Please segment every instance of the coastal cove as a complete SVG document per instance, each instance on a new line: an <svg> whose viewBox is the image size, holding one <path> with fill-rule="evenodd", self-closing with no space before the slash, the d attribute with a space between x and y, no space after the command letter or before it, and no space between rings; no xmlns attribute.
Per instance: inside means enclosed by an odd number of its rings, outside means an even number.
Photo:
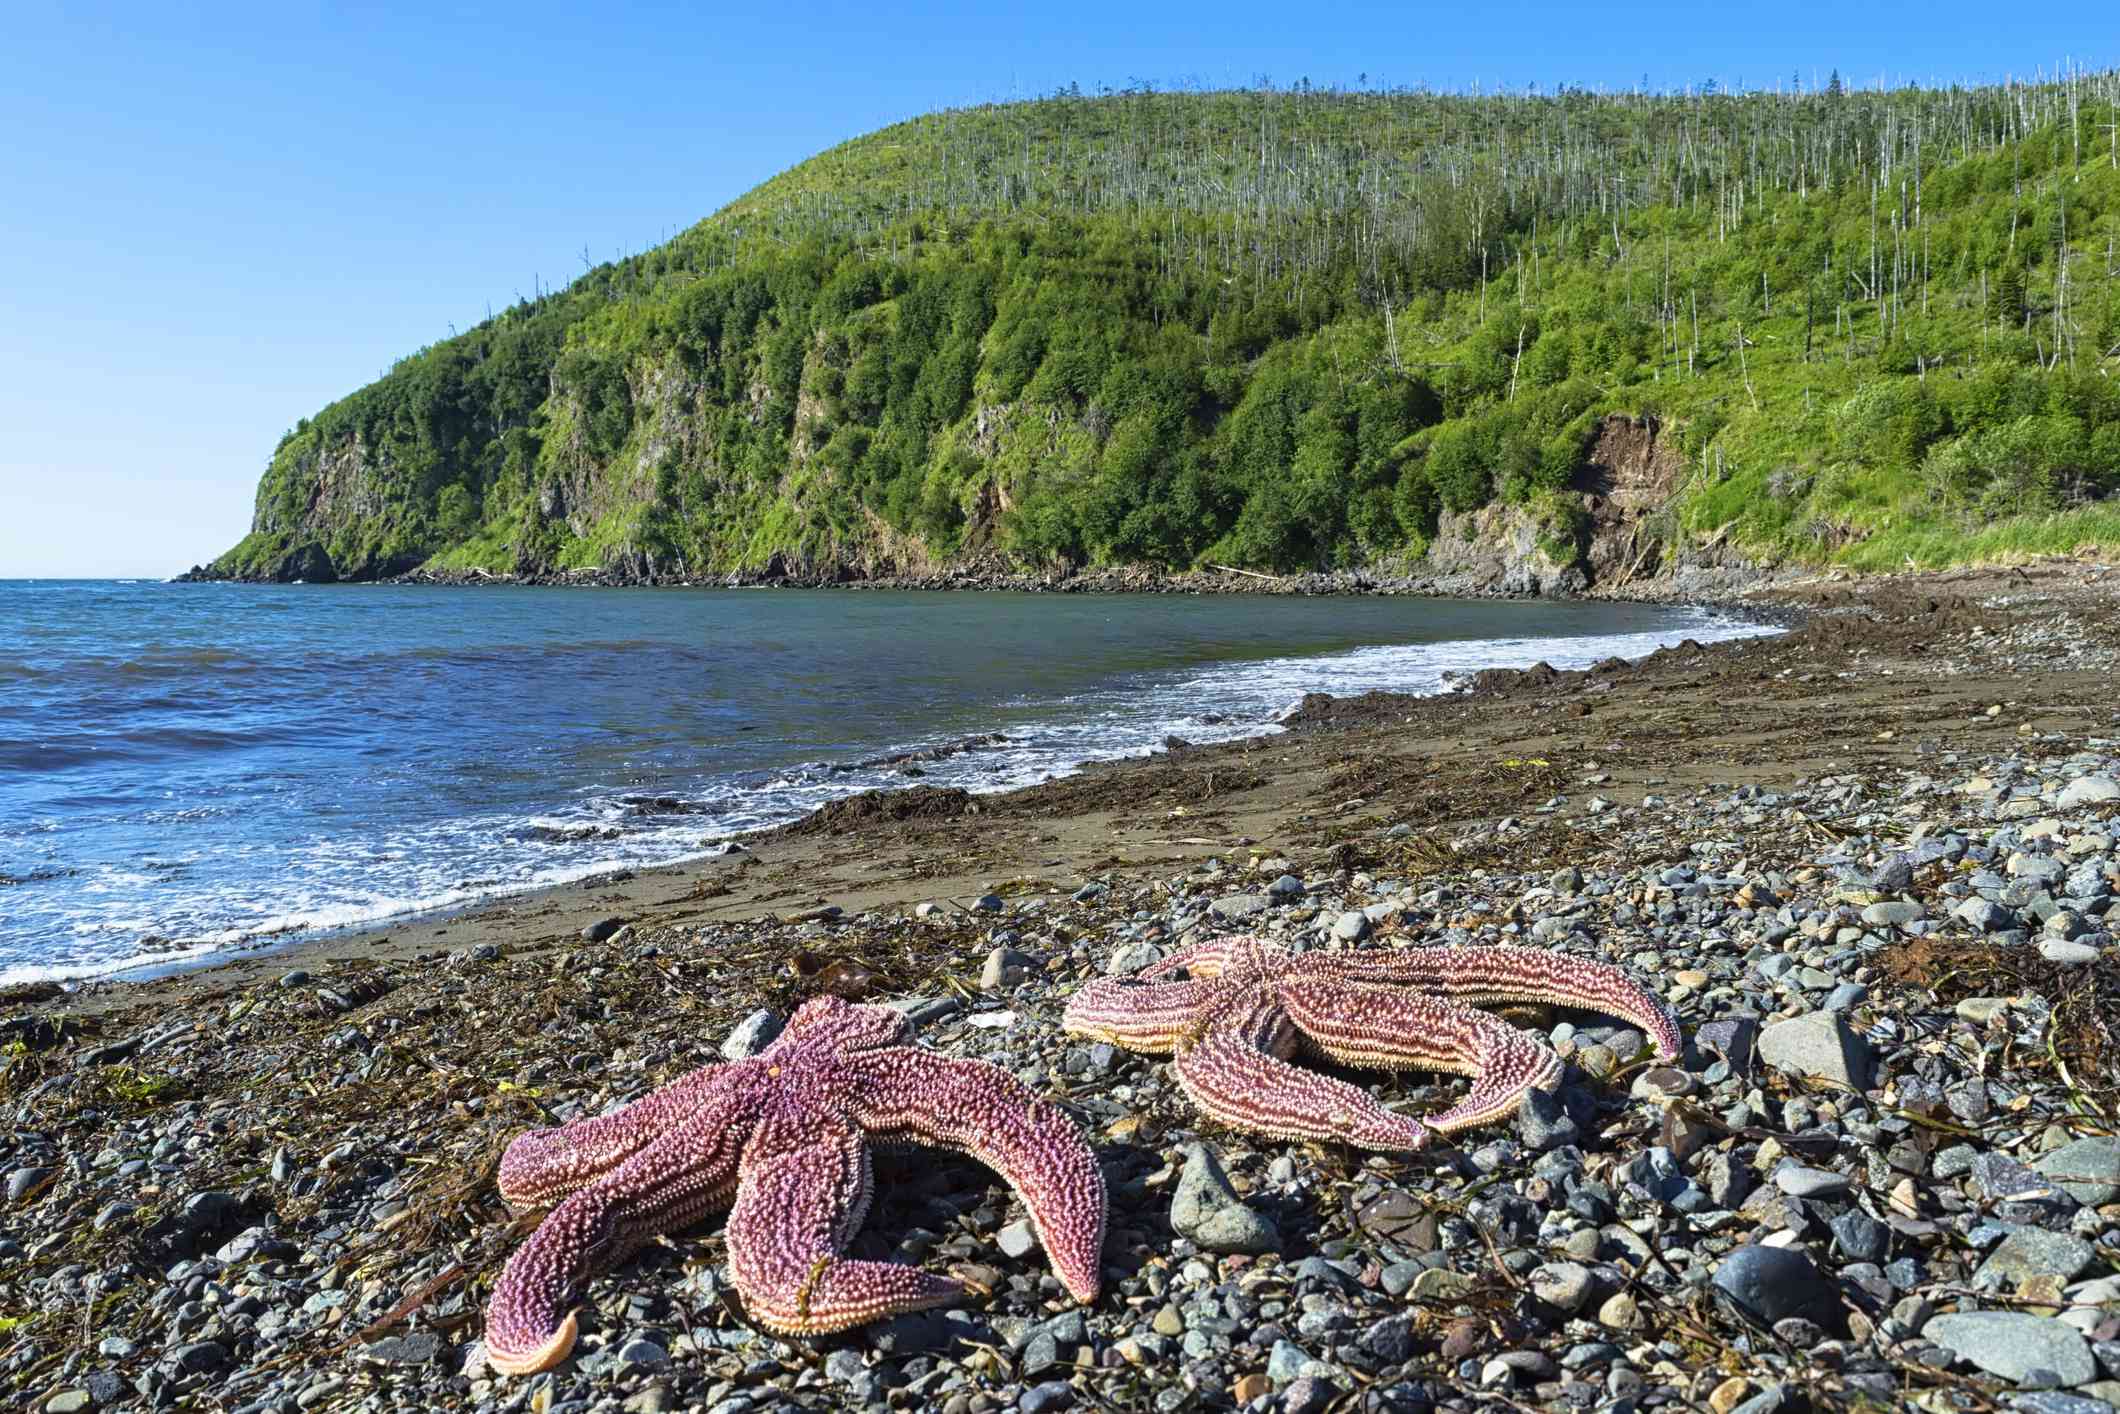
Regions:
<svg viewBox="0 0 2120 1414"><path fill-rule="evenodd" d="M502 1148L527 1127L596 1114L722 1056L749 1054L799 1000L836 987L900 1008L927 1049L1000 1063L1060 1099L1093 1142L1113 1193L1104 1295L1087 1308L1052 1298L1004 1187L977 1164L879 1158L875 1207L854 1251L980 1282L959 1306L809 1343L759 1334L729 1302L719 1220L682 1231L587 1285L574 1360L548 1376L553 1405L882 1407L901 1389L952 1410L1146 1405L1172 1389L1224 1408L1278 1385L1283 1407L1319 1410L1364 1378L1397 1410L1590 1406L1602 1388L1660 1386L1701 1407L1774 1409L1797 1387L1815 1407L1959 1407L2020 1379L2109 1400L2111 1137L2080 1105L2113 1104L2111 929L2120 748L2112 695L2120 575L2092 564L1790 588L1777 601L1806 614L1787 634L1661 650L1632 665L1490 673L1463 694L1310 699L1284 733L1096 765L1068 778L977 798L898 791L843 803L734 857L635 874L150 982L9 988L8 1169L26 1234L6 1272L15 1309L43 1313L17 1332L15 1382L39 1403L76 1386L255 1401L498 1408L525 1388L497 1378L480 1344L482 1306L523 1229L491 1182ZM1319 951L1519 940L1622 966L1672 1005L1687 1040L1684 1067L1653 1067L1635 1030L1588 1012L1517 1017L1568 1063L1555 1098L1405 1160L1257 1141L1197 1118L1161 1063L1063 1036L1061 1010L1085 984L1237 928ZM2010 1199L2023 1219L1988 1253L1959 1240L1994 1186L2032 1168L2070 1196ZM1185 1195L1213 1167L1216 1203L1272 1240L1259 1256L1209 1237ZM61 1369L83 1275L105 1281L98 1355ZM1415 1073L1377 1087L1395 1111L1433 1115L1460 1089ZM2042 1293L2038 1309L1972 1310L1975 1271ZM170 1326L192 1288L231 1294ZM1782 1245L1744 1241L1767 1223L1791 1232Z"/></svg>
<svg viewBox="0 0 2120 1414"><path fill-rule="evenodd" d="M329 586L202 587L89 582L7 586L0 715L16 723L0 737L0 982L185 964L689 859L857 792L917 785L990 794L1065 776L1087 764L1269 734L1306 693L1430 692L1489 668L1579 668L1673 644L1768 632L1750 619L1699 609L1601 602L1472 602L1401 597L953 594L644 590L618 595L535 587Z"/></svg>
<svg viewBox="0 0 2120 1414"><path fill-rule="evenodd" d="M0 1414L2120 1414L2120 69L2094 11L1654 10L1533 4L1515 9L550 7L35 8L9 18L8 262L20 271L0 344Z"/></svg>

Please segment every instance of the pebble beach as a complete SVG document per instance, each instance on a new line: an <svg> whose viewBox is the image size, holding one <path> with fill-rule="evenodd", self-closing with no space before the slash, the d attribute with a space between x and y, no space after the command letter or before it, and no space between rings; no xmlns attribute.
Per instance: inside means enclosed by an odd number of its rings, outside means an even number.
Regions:
<svg viewBox="0 0 2120 1414"><path fill-rule="evenodd" d="M1747 606L1788 618L1791 631L1577 670L1495 670L1449 695L1310 700L1284 735L1168 752L996 797L933 788L856 798L717 860L621 877L156 982L15 987L0 1000L0 1406L17 1409L748 1411L778 1409L1098 1410L1915 1409L2094 1414L2120 1404L2120 571L2067 562L2016 570L1784 585ZM904 1009L925 1047L998 1063L1077 1118L1111 1192L1103 1294L1086 1308L1068 1300L1007 1186L970 1160L884 1156L855 1256L911 1262L969 1283L974 1300L813 1341L754 1328L730 1285L718 1221L668 1237L590 1286L572 1359L530 1379L490 1371L479 1338L492 1279L530 1227L493 1189L500 1152L523 1129L601 1113L705 1063L757 1053L801 999L825 991ZM1158 1059L1063 1035L1059 1015L1084 981L1145 969L1187 942L1242 931L1300 950L1517 942L1619 965L1670 1004L1688 1043L1674 1062L1609 1017L1527 1008L1505 1013L1567 1063L1513 1118L1407 1157L1259 1139L1200 1117ZM1462 1081L1346 1072L1409 1116L1446 1109Z"/></svg>

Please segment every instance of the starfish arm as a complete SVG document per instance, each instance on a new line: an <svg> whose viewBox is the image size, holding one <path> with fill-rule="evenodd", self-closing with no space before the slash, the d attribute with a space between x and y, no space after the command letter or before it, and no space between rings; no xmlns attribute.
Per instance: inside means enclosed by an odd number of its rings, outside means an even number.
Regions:
<svg viewBox="0 0 2120 1414"><path fill-rule="evenodd" d="M1565 1006L1616 1016L1640 1028L1659 1053L1670 1060L1682 1055L1683 1044L1675 1018L1661 1000L1617 967L1542 948L1513 945L1469 946L1452 945L1368 950L1322 956L1321 963L1349 980L1407 985L1469 1005L1524 1003Z"/></svg>
<svg viewBox="0 0 2120 1414"><path fill-rule="evenodd" d="M553 1367L569 1353L577 1336L576 1306L588 1279L617 1265L656 1235L680 1230L730 1203L736 1189L739 1158L751 1126L745 1122L745 1105L734 1095L724 1093L598 1179L563 1200L509 1260L495 1284L487 1312L486 1345L489 1364L504 1374L527 1374Z"/></svg>
<svg viewBox="0 0 2120 1414"><path fill-rule="evenodd" d="M1559 1056L1533 1036L1469 1006L1388 987L1321 979L1283 981L1277 992L1292 1022L1321 1054L1345 1065L1382 1070L1425 1069L1473 1076L1470 1094L1449 1110L1423 1120L1428 1128L1446 1134L1513 1115L1529 1088L1553 1086L1562 1071Z"/></svg>
<svg viewBox="0 0 2120 1414"><path fill-rule="evenodd" d="M740 1067L754 1067L748 1060L731 1066L717 1065L696 1070L611 1113L552 1128L531 1130L517 1137L503 1153L496 1184L504 1200L519 1211L548 1206L609 1174L705 1103L714 1092L739 1082Z"/></svg>
<svg viewBox="0 0 2120 1414"><path fill-rule="evenodd" d="M909 1042L914 1031L911 1023L903 1013L888 1007L855 1004L833 995L821 995L804 1002L790 1017L779 1040L762 1055L770 1063L773 1053L808 1039L825 1039L834 1050L858 1052Z"/></svg>
<svg viewBox="0 0 2120 1414"><path fill-rule="evenodd" d="M1213 984L1205 981L1137 981L1132 978L1104 978L1085 985L1070 999L1062 1018L1063 1029L1071 1034L1107 1041L1129 1050L1163 1054L1174 1050L1181 1038L1196 1027L1199 1009L1212 994Z"/></svg>
<svg viewBox="0 0 2120 1414"><path fill-rule="evenodd" d="M1107 1217L1106 1185L1096 1156L1073 1120L1057 1106L1037 1098L1010 1073L986 1061L948 1059L909 1047L865 1057L851 1105L858 1124L875 1135L962 1151L999 1173L1022 1198L1037 1235L1061 1281L1080 1302L1094 1301L1101 1283L1101 1253Z"/></svg>
<svg viewBox="0 0 2120 1414"><path fill-rule="evenodd" d="M1294 1048L1287 1017L1269 1001L1258 1006L1239 1027L1215 1030L1179 1053L1172 1067L1181 1087L1202 1111L1236 1128L1277 1138L1342 1142L1376 1150L1409 1151L1421 1148L1430 1136L1421 1122L1393 1113L1356 1086L1288 1063L1277 1054Z"/></svg>
<svg viewBox="0 0 2120 1414"><path fill-rule="evenodd" d="M782 1334L814 1335L840 1330L884 1317L945 1304L961 1294L961 1284L903 1264L846 1260L840 1254L866 1214L872 1183L868 1147L859 1128L837 1115L805 1107L767 1119L752 1153L746 1156L726 1235L732 1277L753 1320Z"/></svg>

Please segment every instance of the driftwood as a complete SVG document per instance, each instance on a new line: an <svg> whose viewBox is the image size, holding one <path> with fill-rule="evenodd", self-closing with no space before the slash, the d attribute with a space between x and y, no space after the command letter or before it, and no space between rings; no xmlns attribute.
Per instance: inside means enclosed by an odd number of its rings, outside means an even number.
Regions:
<svg viewBox="0 0 2120 1414"><path fill-rule="evenodd" d="M1272 583L1285 583L1285 577L1247 570L1230 566L1210 563L1208 568L1218 571L1252 578Z"/></svg>

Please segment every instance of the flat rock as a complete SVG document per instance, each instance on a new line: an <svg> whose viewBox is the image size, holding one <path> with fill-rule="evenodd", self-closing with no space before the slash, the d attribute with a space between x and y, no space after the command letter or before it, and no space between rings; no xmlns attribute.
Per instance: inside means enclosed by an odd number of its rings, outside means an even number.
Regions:
<svg viewBox="0 0 2120 1414"><path fill-rule="evenodd" d="M1785 1163L1773 1173L1773 1182L1782 1193L1795 1198L1829 1198L1842 1196L1848 1193L1851 1185L1848 1176L1833 1171L1813 1168L1793 1163Z"/></svg>
<svg viewBox="0 0 2120 1414"><path fill-rule="evenodd" d="M2054 1181L2077 1202L2090 1206L2102 1206L2120 1199L2120 1137L2099 1136L2077 1139L2041 1157L2030 1165L2033 1170Z"/></svg>
<svg viewBox="0 0 2120 1414"><path fill-rule="evenodd" d="M1977 1269L1974 1282L1979 1285L1990 1283L2017 1286L2032 1278L2047 1277L2066 1283L2081 1274L2095 1258L2095 1249L2088 1242L2068 1234L2026 1225L2009 1234Z"/></svg>
<svg viewBox="0 0 2120 1414"><path fill-rule="evenodd" d="M1753 1066L1760 1029L1758 1019L1749 1015L1714 1019L1697 1027L1694 1038L1697 1048L1720 1057L1727 1063L1732 1071L1742 1075L1749 1074Z"/></svg>
<svg viewBox="0 0 2120 1414"><path fill-rule="evenodd" d="M1662 1103L1690 1094L1694 1087L1693 1077L1687 1072L1675 1066L1654 1067L1639 1074L1630 1088L1630 1094L1633 1098Z"/></svg>
<svg viewBox="0 0 2120 1414"><path fill-rule="evenodd" d="M1272 907L1272 900L1265 895L1255 894L1235 894L1216 899L1210 905L1210 911L1215 917L1227 921L1235 921L1254 917L1267 911Z"/></svg>
<svg viewBox="0 0 2120 1414"><path fill-rule="evenodd" d="M1535 1088L1527 1090L1517 1113L1518 1133L1528 1149L1541 1153L1578 1142L1579 1128L1560 1100L1548 1090Z"/></svg>
<svg viewBox="0 0 2120 1414"><path fill-rule="evenodd" d="M2097 961L2100 955L2100 948L2058 937L2042 938L2037 945L2038 954L2046 961L2064 966L2081 966Z"/></svg>
<svg viewBox="0 0 2120 1414"><path fill-rule="evenodd" d="M198 1373L217 1369L228 1363L228 1352L224 1346L214 1341L199 1341L175 1346L168 1351L166 1358L168 1364L183 1372ZM428 1339L439 1340L430 1334Z"/></svg>
<svg viewBox="0 0 2120 1414"><path fill-rule="evenodd" d="M1965 1170L1974 1195L2008 1219L2005 1204L2020 1211L2064 1216L2078 1205L2057 1183L2008 1155L1998 1152L1977 1152Z"/></svg>
<svg viewBox="0 0 2120 1414"><path fill-rule="evenodd" d="M918 996L890 999L882 1003L902 1013L917 1030L954 1015L962 1009L962 1004L955 996Z"/></svg>
<svg viewBox="0 0 2120 1414"><path fill-rule="evenodd" d="M1905 853L1895 853L1887 858L1870 876L1868 881L1871 888L1882 893L1896 893L1906 890L1912 883L1915 870L1914 861Z"/></svg>
<svg viewBox="0 0 2120 1414"><path fill-rule="evenodd" d="M642 1337L637 1337L627 1341L620 1349L618 1356L621 1366L645 1369L656 1369L670 1364L670 1356L667 1350L656 1341Z"/></svg>
<svg viewBox="0 0 2120 1414"><path fill-rule="evenodd" d="M364 1359L381 1364L421 1365L433 1361L442 1348L441 1336L430 1331L391 1337L365 1345L361 1352Z"/></svg>
<svg viewBox="0 0 2120 1414"><path fill-rule="evenodd" d="M988 991L999 991L1019 985L1028 975L1036 960L1021 952L1005 946L997 946L990 951L984 962L980 979L981 989Z"/></svg>
<svg viewBox="0 0 2120 1414"><path fill-rule="evenodd" d="M2081 1385L2096 1377L2098 1366L2081 1334L2059 1320L2026 1312L1987 1311L1946 1314L1934 1317L1921 1330L1921 1339L1940 1346L1985 1372L2006 1380L2021 1381L2036 1369L2054 1372L2063 1386Z"/></svg>
<svg viewBox="0 0 2120 1414"><path fill-rule="evenodd" d="M1016 1406L1020 1414L1047 1414L1072 1407L1075 1401L1075 1390L1066 1380L1051 1380L1033 1385L1021 1395Z"/></svg>
<svg viewBox="0 0 2120 1414"><path fill-rule="evenodd" d="M1037 1249L1038 1244L1034 1229L1028 1220L1018 1220L1003 1227L996 1235L996 1243L1004 1253L1013 1259L1022 1259Z"/></svg>
<svg viewBox="0 0 2120 1414"><path fill-rule="evenodd" d="M1771 1024L1759 1034L1758 1053L1767 1064L1783 1072L1822 1079L1857 1091L1868 1088L1870 1065L1869 1048L1837 1012L1819 1011Z"/></svg>
<svg viewBox="0 0 2120 1414"><path fill-rule="evenodd" d="M56 1170L48 1167L27 1167L14 1170L7 1175L5 1189L7 1202L11 1204L20 1202L44 1188L54 1177Z"/></svg>
<svg viewBox="0 0 2120 1414"><path fill-rule="evenodd" d="M2003 931L2015 926L2015 917L2009 910L1989 900L1977 897L1964 901L1953 910L1953 916L1981 933L1993 933Z"/></svg>
<svg viewBox="0 0 2120 1414"><path fill-rule="evenodd" d="M1889 1253L1890 1229L1859 1208L1852 1208L1832 1219L1829 1225L1837 1249L1848 1261L1881 1263Z"/></svg>
<svg viewBox="0 0 2120 1414"><path fill-rule="evenodd" d="M1163 949L1154 943L1138 941L1123 945L1115 951L1105 965L1105 973L1114 976L1132 975L1161 961L1165 955Z"/></svg>

